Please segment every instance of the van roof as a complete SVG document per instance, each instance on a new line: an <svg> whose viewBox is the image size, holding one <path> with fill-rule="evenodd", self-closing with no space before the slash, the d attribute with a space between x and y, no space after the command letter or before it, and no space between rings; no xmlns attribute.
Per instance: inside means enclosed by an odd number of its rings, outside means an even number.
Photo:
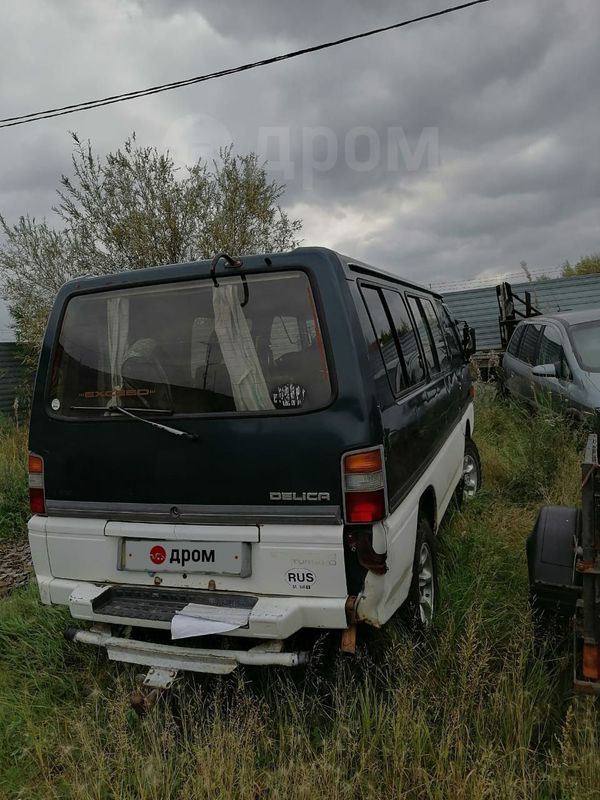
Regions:
<svg viewBox="0 0 600 800"><path fill-rule="evenodd" d="M442 295L431 289L409 280L391 272L371 265L367 263L335 251L329 251L334 253L340 260L348 272L359 272L385 278L402 285L434 296L442 300ZM304 250L326 250L326 248L297 248L294 252L300 252Z"/></svg>
<svg viewBox="0 0 600 800"><path fill-rule="evenodd" d="M306 262L306 266L319 262L327 261L333 265L337 264L342 266L347 278L355 279L356 273L360 273L383 278L404 286L441 298L440 294L400 276L324 247L311 246L298 248L285 252L249 255L243 257L244 266L250 270L256 270L266 265L276 268L286 266L297 266L299 255ZM67 295L80 291L108 289L132 285L141 285L161 281L190 279L209 274L211 267L211 259L148 267L100 275L83 275L68 282L60 289L60 294ZM219 265L217 274L222 274L223 266Z"/></svg>

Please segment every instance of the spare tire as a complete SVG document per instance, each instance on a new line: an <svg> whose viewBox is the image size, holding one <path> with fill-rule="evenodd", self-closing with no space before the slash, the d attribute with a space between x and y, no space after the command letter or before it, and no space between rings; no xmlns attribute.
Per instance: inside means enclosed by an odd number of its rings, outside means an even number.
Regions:
<svg viewBox="0 0 600 800"><path fill-rule="evenodd" d="M534 528L526 543L529 578L530 597L533 608L539 612L552 612L560 617L571 618L575 612L576 603L581 593L581 577L575 568L577 549L581 527L581 510L574 507L546 506L541 509Z"/></svg>

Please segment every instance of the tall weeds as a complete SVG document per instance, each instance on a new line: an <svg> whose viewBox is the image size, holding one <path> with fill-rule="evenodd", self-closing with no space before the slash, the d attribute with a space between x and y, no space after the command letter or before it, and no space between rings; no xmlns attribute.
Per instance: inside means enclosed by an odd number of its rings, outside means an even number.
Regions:
<svg viewBox="0 0 600 800"><path fill-rule="evenodd" d="M479 398L475 436L483 456L485 487L478 498L450 520L439 535L442 558L442 607L432 631L421 640L412 639L401 626L392 624L363 644L355 662L333 657L325 646L305 671L241 670L225 678L185 677L145 720L138 720L128 708L126 694L134 685L134 670L107 662L102 653L63 642L59 635L68 618L64 611L39 608L33 589L18 593L0 604L0 784L8 797L92 800L238 798L409 798L417 800L596 797L600 785L599 716L593 699L571 696L568 652L544 660L534 652L528 603L524 544L541 502L577 502L579 477L576 435L557 418L522 415L486 393ZM541 468L530 469L533 452Z"/></svg>

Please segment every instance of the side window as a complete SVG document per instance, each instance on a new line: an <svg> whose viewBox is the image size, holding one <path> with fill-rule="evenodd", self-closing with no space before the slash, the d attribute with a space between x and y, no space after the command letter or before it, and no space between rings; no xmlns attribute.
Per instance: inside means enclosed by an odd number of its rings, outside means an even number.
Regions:
<svg viewBox="0 0 600 800"><path fill-rule="evenodd" d="M535 357L537 345L542 325L528 324L523 326L524 328L517 358L532 366L535 362Z"/></svg>
<svg viewBox="0 0 600 800"><path fill-rule="evenodd" d="M441 371L447 371L450 367L450 357L444 334L431 301L427 299L421 298L421 305L425 313L433 340L433 345L437 355L439 366Z"/></svg>
<svg viewBox="0 0 600 800"><path fill-rule="evenodd" d="M517 356L519 347L523 333L526 327L521 324L516 327L511 337L506 351L512 355Z"/></svg>
<svg viewBox="0 0 600 800"><path fill-rule="evenodd" d="M559 332L554 326L544 326L538 356L536 360L536 365L555 364L561 360L562 356L562 345Z"/></svg>
<svg viewBox="0 0 600 800"><path fill-rule="evenodd" d="M439 368L437 360L434 354L432 337L427 322L425 314L421 307L419 300L413 296L408 296L408 301L417 329L427 364L429 368L430 372L437 372Z"/></svg>
<svg viewBox="0 0 600 800"><path fill-rule="evenodd" d="M436 308L445 336L451 360L453 366L463 364L465 360L457 328L450 315L447 308L439 301L435 301Z"/></svg>
<svg viewBox="0 0 600 800"><path fill-rule="evenodd" d="M554 364L556 367L558 376L565 380L572 380L572 375L565 356L560 331L552 325L548 325L544 327L540 344L539 353L536 361L537 365Z"/></svg>
<svg viewBox="0 0 600 800"><path fill-rule="evenodd" d="M396 386L396 391L399 392L422 382L426 379L426 372L418 345L414 328L404 301L400 293L392 290L382 290L394 324L404 365L403 383ZM400 377L400 370L397 375Z"/></svg>
<svg viewBox="0 0 600 800"><path fill-rule="evenodd" d="M378 395L382 401L389 391L385 392L387 380L386 371L389 378L389 386L394 387L396 383L396 371L401 369L399 357L393 333L379 290L372 287L362 287L361 289L373 328L374 337L368 341L369 354L373 375L377 388ZM377 356L376 350L380 350L380 357Z"/></svg>

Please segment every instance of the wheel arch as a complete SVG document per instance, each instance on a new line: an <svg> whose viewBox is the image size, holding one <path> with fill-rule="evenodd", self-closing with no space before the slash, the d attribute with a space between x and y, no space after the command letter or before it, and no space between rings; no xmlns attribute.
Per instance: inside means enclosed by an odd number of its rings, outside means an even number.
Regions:
<svg viewBox="0 0 600 800"><path fill-rule="evenodd" d="M463 418L462 425L465 438L471 438L475 427L475 420L474 407L473 402L471 402Z"/></svg>
<svg viewBox="0 0 600 800"><path fill-rule="evenodd" d="M432 532L435 534L437 530L437 500L434 487L430 484L422 494L419 501L419 510L418 512L419 518L424 517L430 524Z"/></svg>

